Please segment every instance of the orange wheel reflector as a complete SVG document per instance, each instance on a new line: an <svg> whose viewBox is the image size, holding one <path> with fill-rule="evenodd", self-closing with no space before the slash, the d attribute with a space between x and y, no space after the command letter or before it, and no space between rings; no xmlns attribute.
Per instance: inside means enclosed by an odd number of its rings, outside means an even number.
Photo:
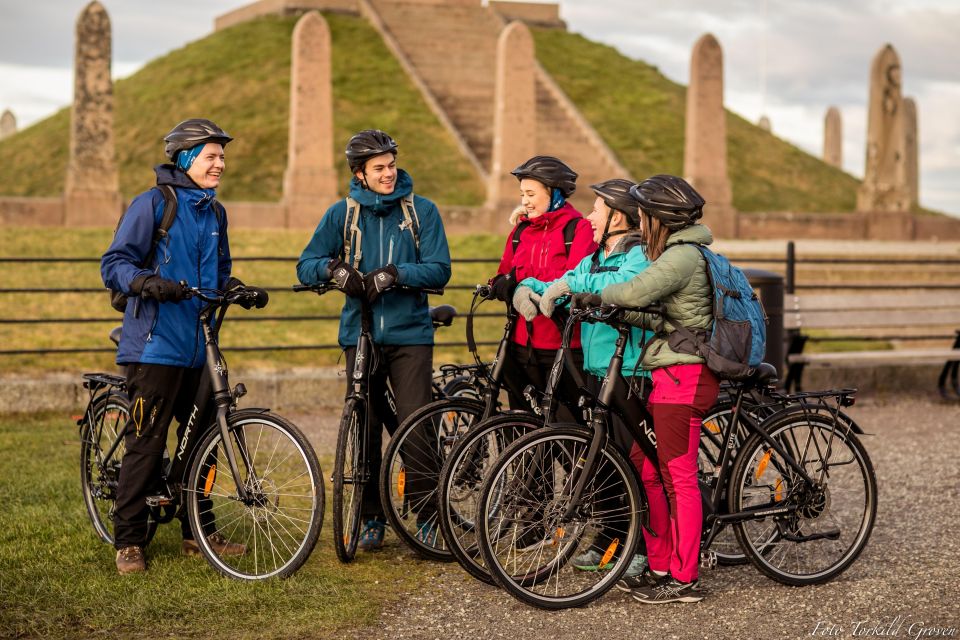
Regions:
<svg viewBox="0 0 960 640"><path fill-rule="evenodd" d="M763 474L768 464L772 454L772 450L768 450L762 457L758 463L756 468L755 475L756 479L759 480Z"/></svg>
<svg viewBox="0 0 960 640"><path fill-rule="evenodd" d="M712 433L718 434L722 431L719 425L716 421L711 421L704 423L704 426Z"/></svg>
<svg viewBox="0 0 960 640"><path fill-rule="evenodd" d="M614 555L619 545L619 538L615 538L610 544L603 555L600 562L599 566L602 568L610 562Z"/></svg>
<svg viewBox="0 0 960 640"><path fill-rule="evenodd" d="M204 497L209 497L215 482L217 472L216 465L217 464L213 464L208 471L205 482L204 489Z"/></svg>
<svg viewBox="0 0 960 640"><path fill-rule="evenodd" d="M349 536L346 534L344 534L343 537L343 542L344 546L349 546Z"/></svg>
<svg viewBox="0 0 960 640"><path fill-rule="evenodd" d="M456 420L457 414L456 412L447 412L446 417L446 419L448 423L452 423Z"/></svg>
<svg viewBox="0 0 960 640"><path fill-rule="evenodd" d="M397 482L397 492L399 497L401 498L404 496L405 484L405 469L401 469L399 472Z"/></svg>
<svg viewBox="0 0 960 640"><path fill-rule="evenodd" d="M558 542L565 536L565 529L562 527L558 527L556 530L555 535L551 543L551 546L557 546Z"/></svg>
<svg viewBox="0 0 960 640"><path fill-rule="evenodd" d="M774 499L778 502L783 500L783 485L782 478L778 478L775 485L774 492Z"/></svg>

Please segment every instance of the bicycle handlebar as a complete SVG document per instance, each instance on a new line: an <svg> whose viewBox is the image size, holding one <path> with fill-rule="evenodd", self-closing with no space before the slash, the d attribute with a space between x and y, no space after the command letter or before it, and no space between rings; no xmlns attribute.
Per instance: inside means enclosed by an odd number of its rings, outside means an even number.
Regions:
<svg viewBox="0 0 960 640"><path fill-rule="evenodd" d="M332 290L339 290L335 283L321 283L320 284L310 285L299 284L293 285L292 290L296 292L312 291L320 295L322 295ZM388 290L395 290L411 292L421 292L430 295L444 295L445 291L443 288L428 288L414 287L402 285L395 285Z"/></svg>

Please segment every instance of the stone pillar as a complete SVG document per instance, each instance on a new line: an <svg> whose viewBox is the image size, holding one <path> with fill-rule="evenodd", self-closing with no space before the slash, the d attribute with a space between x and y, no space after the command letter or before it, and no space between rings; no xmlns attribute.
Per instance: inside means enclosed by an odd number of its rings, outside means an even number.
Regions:
<svg viewBox="0 0 960 640"><path fill-rule="evenodd" d="M536 136L537 120L534 43L528 27L521 22L512 22L501 31L498 42L495 80L494 129L491 168L487 192L487 205L496 208L511 208L519 203L519 191L517 181L510 173L514 168L536 154ZM505 220L508 214L508 210L502 215Z"/></svg>
<svg viewBox="0 0 960 640"><path fill-rule="evenodd" d="M915 101L908 97L903 99L904 128L905 176L911 210L919 207L919 167L918 146L919 142L918 133L917 111Z"/></svg>
<svg viewBox="0 0 960 640"><path fill-rule="evenodd" d="M910 204L906 178L904 122L901 88L901 69L899 57L893 47L887 43L874 57L871 70L865 176L857 196L857 211L870 211L904 212L909 210Z"/></svg>
<svg viewBox="0 0 960 640"><path fill-rule="evenodd" d="M0 117L0 140L1 140L17 132L17 125L15 115L7 108Z"/></svg>
<svg viewBox="0 0 960 640"><path fill-rule="evenodd" d="M331 39L328 25L319 12L311 11L299 19L294 29L292 40L291 79L288 161L283 183L283 199L286 213L285 225L292 228L314 228L327 207L337 198L336 176L333 151L333 114L331 72Z"/></svg>
<svg viewBox="0 0 960 640"><path fill-rule="evenodd" d="M823 159L826 164L842 169L842 123L840 111L835 107L831 106L827 111L825 116L824 125Z"/></svg>
<svg viewBox="0 0 960 640"><path fill-rule="evenodd" d="M758 127L763 130L767 132L771 132L772 130L771 122L768 116L762 115L758 121Z"/></svg>
<svg viewBox="0 0 960 640"><path fill-rule="evenodd" d="M101 4L95 0L87 5L79 15L76 26L75 78L73 103L71 113L70 153L65 184L65 223L72 226L114 226L120 214L121 202L113 136L113 103L111 69L111 27L109 17Z"/></svg>
<svg viewBox="0 0 960 640"><path fill-rule="evenodd" d="M694 45L691 58L690 79L687 94L684 165L684 176L700 193L706 201L703 222L708 225L717 237L736 237L736 213L732 206L732 195L727 170L726 118L723 102L723 56L721 47L713 35L705 34Z"/></svg>

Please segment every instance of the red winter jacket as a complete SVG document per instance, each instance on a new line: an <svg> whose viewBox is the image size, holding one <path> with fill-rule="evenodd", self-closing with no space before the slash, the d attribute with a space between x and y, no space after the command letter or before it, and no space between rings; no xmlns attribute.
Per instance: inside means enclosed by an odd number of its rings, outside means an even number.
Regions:
<svg viewBox="0 0 960 640"><path fill-rule="evenodd" d="M529 224L523 230L515 254L512 242L516 227L508 234L505 249L498 270L498 274L506 274L516 267L516 282L531 277L547 282L555 280L577 266L583 258L593 253L597 247L593 240L593 232L589 222L571 204L567 203L558 209L529 220ZM540 349L558 349L561 344L561 334L553 320L539 314L532 322L533 329L530 346ZM565 226L570 219L579 219L568 256L565 251L563 232ZM518 344L527 345L528 339L527 323L521 320L514 329L513 340ZM580 347L579 331L576 333L571 346ZM527 220L526 216L521 216L520 221Z"/></svg>

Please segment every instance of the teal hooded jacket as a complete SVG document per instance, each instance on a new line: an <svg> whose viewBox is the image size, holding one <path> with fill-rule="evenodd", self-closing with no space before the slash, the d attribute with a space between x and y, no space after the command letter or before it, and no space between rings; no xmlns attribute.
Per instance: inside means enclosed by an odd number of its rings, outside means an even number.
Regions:
<svg viewBox="0 0 960 640"><path fill-rule="evenodd" d="M602 249L597 265L593 266L593 256L587 256L573 269L562 276L569 286L572 293L592 293L599 294L610 284L626 282L636 276L650 265L637 236L628 234L620 240L608 256ZM581 337L584 354L584 370L593 375L603 379L614 352L618 332L614 327L600 323L582 323L581 328ZM640 358L644 341L652 337L653 333L636 328L631 330L624 356L622 371L623 376L640 375L649 376L650 373L636 367ZM519 283L542 295L552 282L543 282L529 277Z"/></svg>

